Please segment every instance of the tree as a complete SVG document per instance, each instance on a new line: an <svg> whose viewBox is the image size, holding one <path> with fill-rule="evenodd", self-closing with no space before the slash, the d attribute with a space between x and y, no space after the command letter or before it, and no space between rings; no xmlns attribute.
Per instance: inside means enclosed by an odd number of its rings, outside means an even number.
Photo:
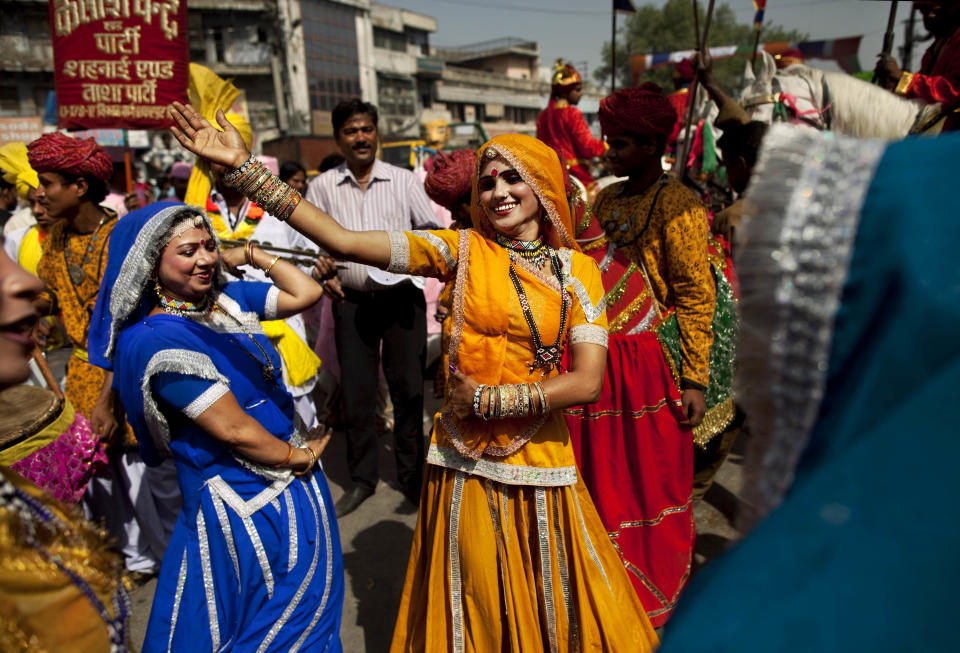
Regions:
<svg viewBox="0 0 960 653"><path fill-rule="evenodd" d="M629 58L631 54L646 54L667 52L696 48L696 41L692 3L688 0L667 0L662 7L647 5L638 8L621 28L617 37L617 88L632 86ZM732 7L725 3L718 3L714 9L708 42L708 46L737 45L753 46L755 34L752 24L738 24ZM744 65L744 58L734 58L715 61L713 72L715 80L727 90L732 92L738 86ZM807 40L806 34L772 25L764 25L760 41L773 42ZM663 66L645 71L638 82L653 81L670 93L673 89L672 78L673 66ZM604 64L594 72L595 79L602 84L608 83L611 71L610 42L605 42L603 48ZM702 32L705 18L705 7L698 1L699 26Z"/></svg>

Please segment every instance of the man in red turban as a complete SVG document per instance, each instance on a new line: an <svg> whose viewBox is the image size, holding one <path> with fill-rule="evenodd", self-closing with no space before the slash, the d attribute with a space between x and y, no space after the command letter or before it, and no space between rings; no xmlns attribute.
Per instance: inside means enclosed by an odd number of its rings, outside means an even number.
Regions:
<svg viewBox="0 0 960 653"><path fill-rule="evenodd" d="M693 550L691 499L693 489L694 427L712 428L712 422L704 422L715 302L717 286L708 261L708 222L706 208L682 183L665 175L660 161L677 116L673 106L654 83L619 91L600 101L599 120L609 148L606 157L610 173L629 179L607 186L598 195L592 210L599 227L584 249L604 264L602 268L611 327L607 367L610 386L609 405L602 401L585 409L600 414L610 405L630 404L656 406L640 421L627 411L601 419L569 420L572 440L591 452L590 457L578 461L585 482L609 533L617 542L624 560L660 589L654 593L635 575L633 584L654 626L660 626L668 619L673 606L665 597L675 597L684 587ZM627 533L621 526L631 514L671 514L660 523ZM625 442L642 456L606 456L605 452L622 451ZM678 360L661 348L661 342L679 348ZM675 321L678 335L665 335ZM602 460L603 466L592 465L590 460Z"/></svg>
<svg viewBox="0 0 960 653"><path fill-rule="evenodd" d="M580 110L576 107L582 96L582 81L580 75L573 66L558 59L552 77L551 98L547 108L540 113L537 122L537 137L558 152L561 161L578 180L588 187L594 180L587 167L589 160L603 154L605 146L601 139L594 138Z"/></svg>
<svg viewBox="0 0 960 653"><path fill-rule="evenodd" d="M470 200L472 179L475 167L475 152L469 148L448 153L438 152L429 163L424 185L426 193L432 201L449 210L454 221L465 227L470 226Z"/></svg>
<svg viewBox="0 0 960 653"><path fill-rule="evenodd" d="M91 480L91 496L97 497L90 506L95 518L106 520L112 536L125 553L127 571L149 574L158 569L163 548L153 548L142 533L151 532L150 515L143 514L144 528L140 527L131 497L122 488L140 488L145 470L129 428L120 417L121 408L112 389L112 373L90 364L86 350L90 320L106 266L110 236L117 222L117 212L100 205L108 192L107 183L114 169L110 156L92 139L78 139L62 133L48 133L28 145L28 160L39 177L38 200L54 222L44 240L37 273L47 286L37 300L38 311L43 315L60 314L73 351L67 367L65 394L78 412L89 418L92 430L112 447L109 453L114 476ZM137 505L146 505L145 497L139 497Z"/></svg>

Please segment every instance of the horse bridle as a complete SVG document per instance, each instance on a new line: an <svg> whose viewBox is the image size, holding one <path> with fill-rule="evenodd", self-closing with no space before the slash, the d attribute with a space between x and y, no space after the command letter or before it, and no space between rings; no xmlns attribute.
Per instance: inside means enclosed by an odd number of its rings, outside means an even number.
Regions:
<svg viewBox="0 0 960 653"><path fill-rule="evenodd" d="M771 81L771 93L762 95L745 98L742 105L745 110L767 104L774 104L773 122L788 122L790 118L790 108L784 101L784 94L779 80L774 76ZM832 123L832 103L829 88L824 77L821 82L824 109L818 113L822 121L817 121L802 115L797 115L794 111L793 120L803 122L818 130L830 131Z"/></svg>

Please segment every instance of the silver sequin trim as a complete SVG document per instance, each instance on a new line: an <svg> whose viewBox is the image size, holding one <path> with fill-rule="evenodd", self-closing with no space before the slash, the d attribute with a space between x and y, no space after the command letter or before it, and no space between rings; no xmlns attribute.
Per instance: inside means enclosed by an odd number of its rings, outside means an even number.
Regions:
<svg viewBox="0 0 960 653"><path fill-rule="evenodd" d="M206 482L210 489L223 499L239 517L246 519L267 505L278 496L294 480L292 475L287 479L279 479L249 500L245 500L238 495L221 476L217 475Z"/></svg>
<svg viewBox="0 0 960 653"><path fill-rule="evenodd" d="M187 575L187 562L186 551L183 552L173 604L170 626L167 652L171 653L172 649L172 643L178 619L180 606L185 583Z"/></svg>
<svg viewBox="0 0 960 653"><path fill-rule="evenodd" d="M238 584L240 583L240 573L239 562L235 542L231 525L222 498L215 492L211 492L211 496L216 513L226 542L228 553L231 559L234 569Z"/></svg>
<svg viewBox="0 0 960 653"><path fill-rule="evenodd" d="M500 495L501 495L502 510L503 516L503 531L505 544L509 544L509 497L507 489L501 489Z"/></svg>
<svg viewBox="0 0 960 653"><path fill-rule="evenodd" d="M605 327L594 324L578 324L571 327L569 333L569 341L571 345L579 343L590 343L599 345L605 348L608 348L608 340L609 336L608 331Z"/></svg>
<svg viewBox="0 0 960 653"><path fill-rule="evenodd" d="M295 653L306 639L316 624L326 607L333 579L333 565L334 561L328 509L323 500L321 492L316 480L316 476L312 474L310 482L313 488L319 508L320 518L323 526L326 550L326 559L324 591L318 608L313 618L305 631L290 649L290 653Z"/></svg>
<svg viewBox="0 0 960 653"><path fill-rule="evenodd" d="M550 538L545 489L538 486L535 490L535 499L542 585L542 589L544 597L544 607L547 623L548 636L551 653L556 653L558 649L557 632L553 587L552 558L550 547Z"/></svg>
<svg viewBox="0 0 960 653"><path fill-rule="evenodd" d="M141 382L141 391L144 403L144 416L148 431L160 455L170 458L171 452L169 446L170 440L169 425L156 402L150 385L153 376L162 372L172 372L183 375L195 376L201 379L222 383L229 387L229 382L216 368L209 356L195 351L180 349L167 349L156 352L147 363Z"/></svg>
<svg viewBox="0 0 960 653"><path fill-rule="evenodd" d="M211 312L201 317L188 317L193 321L204 326L218 333L264 335L259 315L251 311L242 311L239 304L225 293L220 293L215 300L217 304L233 318L226 316L219 310Z"/></svg>
<svg viewBox="0 0 960 653"><path fill-rule="evenodd" d="M410 250L409 243L405 231L388 231L391 251L390 258L386 271L396 274L408 274L410 270Z"/></svg>
<svg viewBox="0 0 960 653"><path fill-rule="evenodd" d="M454 450L431 444L428 450L427 459L428 463L487 478L510 485L524 485L550 487L573 485L577 480L576 466L553 468L544 468L501 463L482 458L476 460L463 456Z"/></svg>
<svg viewBox="0 0 960 653"><path fill-rule="evenodd" d="M113 351L120 326L139 304L164 246L163 236L176 221L191 215L198 215L202 217L212 237L219 248L219 240L208 217L205 212L195 207L174 206L157 212L144 226L138 234L132 246L125 256L117 277L111 289L110 307L111 320L108 343L104 356L111 361L113 357ZM216 281L218 286L224 285L227 281L221 272L217 272Z"/></svg>
<svg viewBox="0 0 960 653"><path fill-rule="evenodd" d="M606 273L609 269L609 267L613 260L616 249L616 244L610 241L604 256L599 265L601 272ZM598 239L604 237L602 234L595 239Z"/></svg>
<svg viewBox="0 0 960 653"><path fill-rule="evenodd" d="M886 144L880 141L862 140L801 128L773 125L764 139L763 149L745 205L742 230L737 234L746 245L738 250L737 271L743 288L740 313L743 317L735 390L751 420L751 437L744 463L743 501L754 509L741 512L741 526L747 531L755 520L776 507L794 479L794 468L807 443L824 395L835 320L859 224L860 209Z"/></svg>
<svg viewBox="0 0 960 653"><path fill-rule="evenodd" d="M644 317L635 327L634 327L629 331L627 335L633 335L645 332L649 329L658 315L657 311L652 305ZM652 303L656 304L655 298Z"/></svg>
<svg viewBox="0 0 960 653"><path fill-rule="evenodd" d="M589 323L593 323L604 314L606 305L604 295L597 304L593 303L586 288L578 278L572 275L572 259L573 251L568 249L559 249L558 254L561 261L561 265L564 278L564 287L571 287L579 302Z"/></svg>
<svg viewBox="0 0 960 653"><path fill-rule="evenodd" d="M278 302L280 293L280 289L274 285L269 288L266 296L264 312L264 320L268 321L278 319Z"/></svg>
<svg viewBox="0 0 960 653"><path fill-rule="evenodd" d="M220 633L216 602L216 596L210 559L209 543L202 506L198 510L196 523L197 527L203 581L205 592L213 651L220 649Z"/></svg>
<svg viewBox="0 0 960 653"><path fill-rule="evenodd" d="M465 474L457 470L452 491L451 508L448 531L448 552L450 568L450 596L453 632L452 648L454 653L464 653L464 628L462 608L462 584L460 564L459 541L459 520Z"/></svg>
<svg viewBox="0 0 960 653"><path fill-rule="evenodd" d="M298 556L298 537L296 513L293 501L292 493L289 488L283 492L287 511L287 515L289 535L289 545L288 572L293 570L297 562Z"/></svg>
<svg viewBox="0 0 960 653"><path fill-rule="evenodd" d="M187 406L182 411L185 416L194 421L213 404L230 390L229 386L225 383L218 381L203 392Z"/></svg>
<svg viewBox="0 0 960 653"><path fill-rule="evenodd" d="M446 242L435 234L424 230L414 230L411 233L428 241L443 257L447 266L447 273L456 267L456 260L453 255Z"/></svg>
<svg viewBox="0 0 960 653"><path fill-rule="evenodd" d="M565 606L568 626L570 650L574 651L579 650L579 628L575 608L572 601L569 577L569 570L567 561L565 543L560 519L559 496L561 490L552 490L552 497L554 524L554 536L557 554L560 584Z"/></svg>
<svg viewBox="0 0 960 653"><path fill-rule="evenodd" d="M246 531L254 548L263 576L269 598L272 598L274 589L274 579L267 555L261 539L251 516L242 519Z"/></svg>
<svg viewBox="0 0 960 653"><path fill-rule="evenodd" d="M598 555L595 550L585 523L580 504L578 494L574 488L572 494L575 502L577 513L588 554L596 565L608 588L611 588L609 581Z"/></svg>

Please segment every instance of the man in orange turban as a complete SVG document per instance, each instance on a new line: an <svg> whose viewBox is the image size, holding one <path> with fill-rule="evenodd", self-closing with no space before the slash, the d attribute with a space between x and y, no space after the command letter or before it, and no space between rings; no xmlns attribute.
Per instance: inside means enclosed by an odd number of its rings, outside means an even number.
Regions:
<svg viewBox="0 0 960 653"><path fill-rule="evenodd" d="M595 181L587 168L590 159L602 155L605 149L603 141L593 137L580 110L576 106L582 97L582 81L580 75L573 66L558 59L553 73L551 89L551 98L548 107L540 113L537 122L537 137L557 151L561 161L572 174L587 187Z"/></svg>

